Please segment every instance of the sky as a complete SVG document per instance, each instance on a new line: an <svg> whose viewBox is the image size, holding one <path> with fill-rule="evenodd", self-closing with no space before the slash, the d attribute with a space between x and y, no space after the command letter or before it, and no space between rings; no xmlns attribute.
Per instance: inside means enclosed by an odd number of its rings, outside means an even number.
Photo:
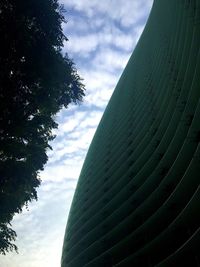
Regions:
<svg viewBox="0 0 200 267"><path fill-rule="evenodd" d="M81 105L70 105L68 109L62 111L57 115L56 120L59 124L59 128L54 132L57 136L55 140L51 143L53 150L48 152L49 160L45 167L44 171L39 174L43 182L38 190L38 202L35 201L30 204L28 210L24 209L22 213L15 216L12 225L18 236L16 242L20 254L10 253L5 256L0 256L0 267L59 267L61 257L64 234L71 203L83 162L96 129L108 102L123 70L142 32L154 0L71 0L59 0L65 6L67 23L63 25L63 29L69 41L64 43L63 52L67 52L69 56L73 60L86 88L86 94L84 101Z"/></svg>

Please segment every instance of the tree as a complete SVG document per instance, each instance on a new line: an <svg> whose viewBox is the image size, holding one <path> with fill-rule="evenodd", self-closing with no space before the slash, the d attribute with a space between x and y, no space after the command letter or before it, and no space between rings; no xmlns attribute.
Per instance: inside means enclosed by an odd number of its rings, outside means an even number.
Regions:
<svg viewBox="0 0 200 267"><path fill-rule="evenodd" d="M62 23L65 22L63 8L59 5L58 0L44 0L40 1L32 0L1 0L0 5L0 33L1 39L0 62L0 253L4 254L11 250L17 250L16 246L11 242L15 240L16 234L9 225L15 213L21 212L24 205L37 198L36 188L40 185L39 171L43 170L44 165L47 161L47 149L51 148L48 142L54 138L51 130L58 127L54 119L55 114L63 107L67 108L68 104L72 102L77 103L81 101L84 95L84 87L72 61L67 56L62 54L62 48L64 40L67 40L62 29Z"/></svg>

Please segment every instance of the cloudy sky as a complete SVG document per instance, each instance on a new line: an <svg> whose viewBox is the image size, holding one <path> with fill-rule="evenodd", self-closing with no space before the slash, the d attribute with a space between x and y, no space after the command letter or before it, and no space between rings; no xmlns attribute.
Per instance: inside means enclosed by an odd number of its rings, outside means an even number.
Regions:
<svg viewBox="0 0 200 267"><path fill-rule="evenodd" d="M79 73L84 79L84 83L86 86L86 96L83 103L79 106L71 106L66 110L61 111L57 118L60 128L56 131L57 137L52 143L53 151L49 151L49 160L44 171L40 175L43 181L38 193L38 201L34 202L29 205L29 210L25 210L22 214L14 216L13 227L18 234L17 243L19 254L11 253L6 256L0 256L0 267L60 267L60 262L64 233L71 202L82 165L92 138L110 97L123 70L139 38L146 22L152 5L153 0L66 0L62 0L61 3L65 5L67 22L63 27L69 41L64 44L64 51L67 52L76 64Z"/></svg>

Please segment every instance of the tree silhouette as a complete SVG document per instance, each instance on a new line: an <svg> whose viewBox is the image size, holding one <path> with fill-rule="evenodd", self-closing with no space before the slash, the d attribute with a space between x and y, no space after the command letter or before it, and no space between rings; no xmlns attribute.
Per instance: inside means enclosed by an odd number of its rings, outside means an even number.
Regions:
<svg viewBox="0 0 200 267"><path fill-rule="evenodd" d="M40 1L30 0L1 0L0 5L0 35L1 39L0 60L0 253L4 254L11 250L17 250L17 248L12 242L16 239L16 234L9 226L14 214L22 211L22 207L37 197L36 189L40 184L39 171L42 170L48 158L46 153L48 148L50 148L49 141L53 139L52 129L58 127L53 117L61 108L66 107L72 102L77 103L82 100L84 93L84 87L72 61L69 59L67 54L63 55L61 50L64 42L67 39L62 30L62 23L65 22L63 8L59 4L57 0L44 0Z"/></svg>

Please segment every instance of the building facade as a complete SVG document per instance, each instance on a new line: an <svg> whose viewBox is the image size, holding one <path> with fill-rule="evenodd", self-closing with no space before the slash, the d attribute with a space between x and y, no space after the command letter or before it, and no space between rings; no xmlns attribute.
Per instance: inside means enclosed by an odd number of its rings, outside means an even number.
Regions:
<svg viewBox="0 0 200 267"><path fill-rule="evenodd" d="M155 0L146 26L138 43L120 79L105 111L89 149L79 179L72 204L65 235L62 259L62 267L108 267L115 266L119 267L132 266L140 267L157 266L200 266L200 186L200 78L200 0Z"/></svg>

